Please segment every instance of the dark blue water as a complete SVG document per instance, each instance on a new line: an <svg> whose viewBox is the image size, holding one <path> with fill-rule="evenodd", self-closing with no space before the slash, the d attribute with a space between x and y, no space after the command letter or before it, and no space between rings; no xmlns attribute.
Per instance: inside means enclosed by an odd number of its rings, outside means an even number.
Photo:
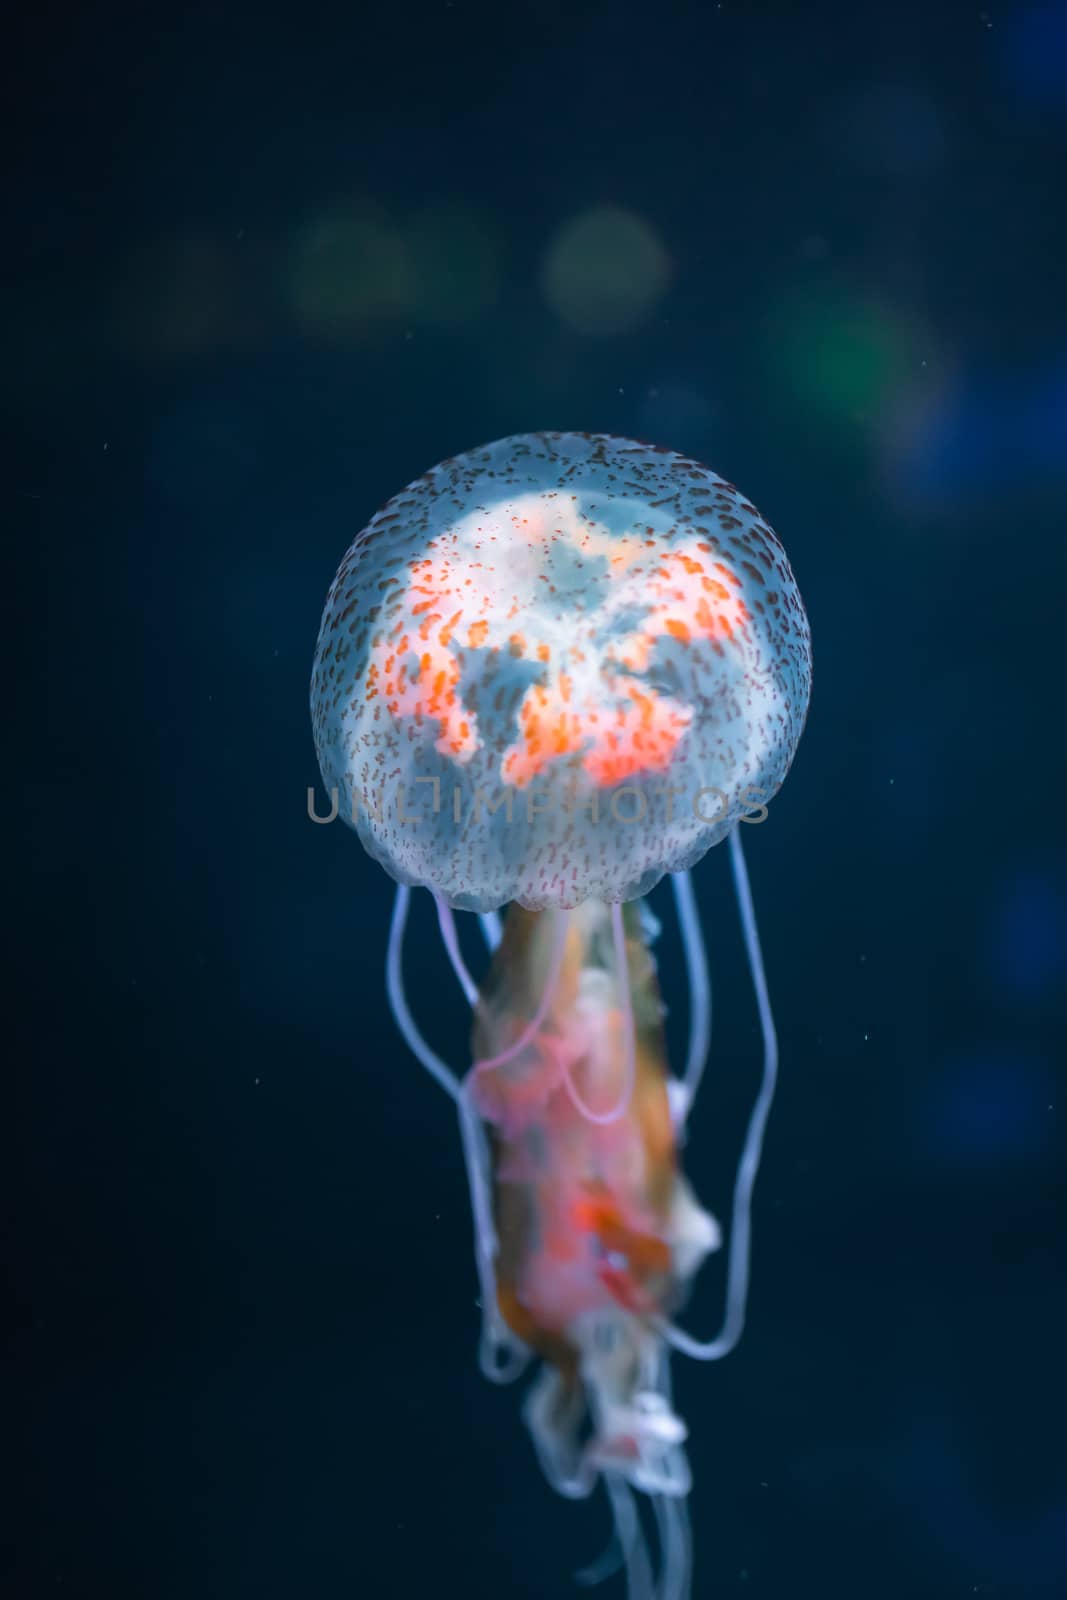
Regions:
<svg viewBox="0 0 1067 1600"><path fill-rule="evenodd" d="M21 1197L6 1239L16 1306L7 1341L17 1420L7 1595L170 1599L562 1595L608 1533L605 1507L562 1504L541 1481L511 1392L478 1377L476 1289L463 1170L449 1106L403 1051L387 1011L381 977L391 886L346 828L308 823L305 790L316 780L306 690L324 592L350 539L382 501L439 458L521 429L580 428L636 435L692 452L752 495L785 541L812 620L816 669L810 721L787 786L746 842L782 1048L782 1075L757 1196L750 1327L728 1363L678 1371L679 1402L692 1427L697 1596L1041 1596L1067 1592L1063 1119L1067 912L1063 729L1067 340L1063 290L1067 13L1061 3L996 6L442 4L297 9L286 20L240 5L34 10L3 52L20 132L10 139L2 394L15 449L5 475L14 667L8 676L14 800L8 1062ZM717 1044L687 1154L702 1197L722 1217L758 1067L758 1039L723 859L696 874L717 990ZM408 972L439 1045L462 1062L467 1024L421 907ZM675 1049L685 1044L681 950L669 925L660 956ZM687 1319L710 1332L721 1309L721 1265L708 1265Z"/></svg>

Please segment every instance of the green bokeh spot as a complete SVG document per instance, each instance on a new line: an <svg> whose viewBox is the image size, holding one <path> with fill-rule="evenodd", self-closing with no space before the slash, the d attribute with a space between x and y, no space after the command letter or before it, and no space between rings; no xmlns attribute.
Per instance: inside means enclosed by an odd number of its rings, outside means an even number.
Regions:
<svg viewBox="0 0 1067 1600"><path fill-rule="evenodd" d="M827 421L847 426L864 426L876 422L915 366L914 338L904 319L891 308L851 294L821 291L790 297L772 317L770 336L770 361L797 400Z"/></svg>

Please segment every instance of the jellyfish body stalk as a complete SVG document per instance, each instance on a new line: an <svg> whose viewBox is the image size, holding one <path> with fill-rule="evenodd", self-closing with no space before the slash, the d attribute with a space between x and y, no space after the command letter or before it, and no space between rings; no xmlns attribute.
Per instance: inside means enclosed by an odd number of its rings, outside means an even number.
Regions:
<svg viewBox="0 0 1067 1600"><path fill-rule="evenodd" d="M711 1035L711 989L697 903L687 873L672 878L690 992L688 1049L683 1074L670 1079L660 1064L659 1005L649 944L658 926L643 906L588 904L575 910L479 918L492 965L480 992L463 960L454 914L442 897L434 895L443 947L475 1019L475 1063L462 1078L425 1042L403 992L402 953L411 890L397 889L387 960L387 989L399 1029L418 1060L456 1105L471 1202L482 1319L480 1366L494 1383L513 1381L536 1354L544 1362L523 1413L546 1481L564 1498L586 1499L600 1482L607 1491L615 1531L609 1552L578 1575L586 1586L624 1568L630 1600L688 1600L692 1545L686 1503L690 1487L684 1426L673 1410L669 1377L670 1349L707 1361L726 1355L742 1335L749 1278L752 1193L776 1080L777 1047L741 841L736 828L729 837L734 884L763 1036L764 1070L734 1186L724 1324L716 1339L698 1342L666 1315L722 1235L715 1220L699 1206L677 1165L676 1150L705 1070ZM634 1491L652 1506L660 1561L655 1575ZM624 1194L612 1175L644 1164L639 1192ZM545 1249L532 1249L527 1227L532 1207Z"/></svg>

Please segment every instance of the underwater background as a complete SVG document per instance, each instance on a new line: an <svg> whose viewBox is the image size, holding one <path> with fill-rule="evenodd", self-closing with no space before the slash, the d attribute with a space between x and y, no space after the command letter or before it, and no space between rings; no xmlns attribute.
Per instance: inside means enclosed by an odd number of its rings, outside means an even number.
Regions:
<svg viewBox="0 0 1067 1600"><path fill-rule="evenodd" d="M816 688L789 782L745 840L781 1046L781 1077L756 1194L752 1290L744 1342L721 1366L674 1365L694 1470L695 1596L1041 1596L1067 1593L1067 1266L1064 1161L1067 886L1064 624L1067 462L1067 4L631 4L119 5L40 5L10 24L2 66L13 111L3 281L6 548L12 555L13 878L8 1049L17 1202L5 1231L12 1310L5 1335L14 1467L4 1595L173 1599L563 1596L608 1536L606 1508L558 1501L541 1479L512 1391L482 1380L468 1198L451 1108L402 1046L386 1007L382 973L392 885L344 826L311 824L310 664L326 589L350 540L384 500L441 458L520 430L585 429L632 435L692 453L752 496L784 541L812 621ZM759 1039L722 850L695 871L716 992L715 1041L686 1156L699 1196L722 1218L759 1071ZM469 1028L422 895L407 958L411 996L436 1044L462 1064ZM676 1058L686 1033L681 948L662 889L659 961ZM724 1283L720 1256L704 1266L685 1323L717 1327Z"/></svg>

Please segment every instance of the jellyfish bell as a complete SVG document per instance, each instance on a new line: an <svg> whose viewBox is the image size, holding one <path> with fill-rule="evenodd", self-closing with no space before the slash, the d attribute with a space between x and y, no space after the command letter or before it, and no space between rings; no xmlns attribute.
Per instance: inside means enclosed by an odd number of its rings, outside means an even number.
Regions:
<svg viewBox="0 0 1067 1600"><path fill-rule="evenodd" d="M802 730L810 691L811 661L807 620L784 549L752 503L709 469L670 450L603 434L543 433L511 437L441 463L389 501L352 543L328 592L311 680L313 723L322 776L369 852L399 883L429 887L452 907L485 912L513 901L531 910L640 897L665 874L690 867L756 803L766 803L783 783Z"/></svg>

